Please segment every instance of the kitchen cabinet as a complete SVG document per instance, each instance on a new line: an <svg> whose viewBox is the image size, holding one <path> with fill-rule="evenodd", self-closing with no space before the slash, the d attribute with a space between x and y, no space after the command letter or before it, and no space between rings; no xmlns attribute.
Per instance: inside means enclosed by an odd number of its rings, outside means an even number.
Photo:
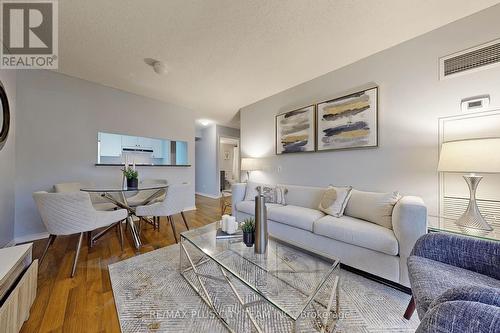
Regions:
<svg viewBox="0 0 500 333"><path fill-rule="evenodd" d="M105 133L100 133L100 156L106 156L117 157L121 156L122 150L122 136L117 134Z"/></svg>
<svg viewBox="0 0 500 333"><path fill-rule="evenodd" d="M163 158L163 149L162 140L156 139L152 139L153 157L154 158Z"/></svg>
<svg viewBox="0 0 500 333"><path fill-rule="evenodd" d="M121 135L121 146L124 147L133 148L137 147L138 143L138 137L135 136Z"/></svg>
<svg viewBox="0 0 500 333"><path fill-rule="evenodd" d="M141 137L139 137L137 146L138 148L147 149L151 149L153 146L153 139L149 138Z"/></svg>

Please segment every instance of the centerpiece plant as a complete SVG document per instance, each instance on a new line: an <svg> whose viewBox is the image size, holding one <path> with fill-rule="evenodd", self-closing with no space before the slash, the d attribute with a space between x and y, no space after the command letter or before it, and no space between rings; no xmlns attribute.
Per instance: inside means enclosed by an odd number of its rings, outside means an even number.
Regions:
<svg viewBox="0 0 500 333"><path fill-rule="evenodd" d="M255 226L255 222L254 218L248 218L244 220L242 225L241 228L243 232L243 241L247 247L251 247L254 243L255 238L254 236Z"/></svg>
<svg viewBox="0 0 500 333"><path fill-rule="evenodd" d="M138 171L134 169L136 168L131 167L127 167L123 169L122 170L122 171L124 175L127 180L127 187L132 188L137 188L138 186Z"/></svg>

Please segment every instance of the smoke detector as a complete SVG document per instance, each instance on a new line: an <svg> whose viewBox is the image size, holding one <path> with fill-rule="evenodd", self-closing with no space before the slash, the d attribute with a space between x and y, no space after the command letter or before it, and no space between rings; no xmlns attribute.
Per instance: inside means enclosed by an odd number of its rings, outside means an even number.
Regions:
<svg viewBox="0 0 500 333"><path fill-rule="evenodd" d="M150 58L145 58L144 61L145 63L153 68L154 72L160 75L163 75L167 73L168 71L166 64L163 62L162 61Z"/></svg>

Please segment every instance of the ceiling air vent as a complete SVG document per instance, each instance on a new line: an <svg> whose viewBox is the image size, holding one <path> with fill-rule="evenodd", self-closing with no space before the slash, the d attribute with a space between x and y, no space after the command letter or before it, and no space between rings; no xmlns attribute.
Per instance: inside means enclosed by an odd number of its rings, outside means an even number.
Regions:
<svg viewBox="0 0 500 333"><path fill-rule="evenodd" d="M491 68L500 65L500 38L491 42L440 58L440 80L477 71Z"/></svg>

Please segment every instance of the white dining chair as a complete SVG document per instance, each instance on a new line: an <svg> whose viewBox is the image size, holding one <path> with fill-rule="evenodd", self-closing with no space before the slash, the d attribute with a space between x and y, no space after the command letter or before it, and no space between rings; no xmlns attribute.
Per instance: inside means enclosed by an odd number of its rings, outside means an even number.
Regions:
<svg viewBox="0 0 500 333"><path fill-rule="evenodd" d="M178 242L175 225L173 218L173 216L180 213L187 229L190 230L183 210L186 208L189 194L189 184L184 183L182 184L173 184L168 186L165 197L163 201L147 205L137 206L136 209L135 215L141 218L145 219L150 216L166 217L170 223L176 243Z"/></svg>
<svg viewBox="0 0 500 333"><path fill-rule="evenodd" d="M127 198L127 202L132 208L141 204L146 200L148 200L151 196L157 192L157 190L141 190L135 195ZM168 181L164 179L144 179L139 182L140 186L144 186L145 187L153 185L167 185ZM152 201L159 202L164 200L164 195L157 197Z"/></svg>
<svg viewBox="0 0 500 333"><path fill-rule="evenodd" d="M35 201L44 224L50 235L45 249L40 260L41 263L49 248L53 243L56 237L62 235L69 235L79 233L79 237L72 269L71 276L72 278L76 271L76 267L84 233L92 231L100 228L117 226L121 245L123 251L123 240L122 221L126 219L128 215L127 210L123 209L111 211L97 211L92 205L89 194L84 192L50 193L43 191L33 193L33 197Z"/></svg>
<svg viewBox="0 0 500 333"><path fill-rule="evenodd" d="M130 207L136 207L144 204L144 202L151 198L159 190L143 190L132 196L127 198L127 202ZM140 186L161 185L167 185L168 181L164 179L144 179L140 181ZM159 230L160 224L159 226L159 222L160 216L152 216L153 220L151 221L146 220L147 222L152 224L154 228ZM165 197L165 193L160 195L153 198L148 204L164 201Z"/></svg>
<svg viewBox="0 0 500 333"><path fill-rule="evenodd" d="M54 190L56 193L79 192L83 188L88 187L92 187L94 183L88 182L67 182L65 183L59 183L54 185ZM100 194L96 193L91 193L90 195L91 201L95 209L101 211L106 211L113 210L117 208L117 206L105 199L101 198Z"/></svg>

